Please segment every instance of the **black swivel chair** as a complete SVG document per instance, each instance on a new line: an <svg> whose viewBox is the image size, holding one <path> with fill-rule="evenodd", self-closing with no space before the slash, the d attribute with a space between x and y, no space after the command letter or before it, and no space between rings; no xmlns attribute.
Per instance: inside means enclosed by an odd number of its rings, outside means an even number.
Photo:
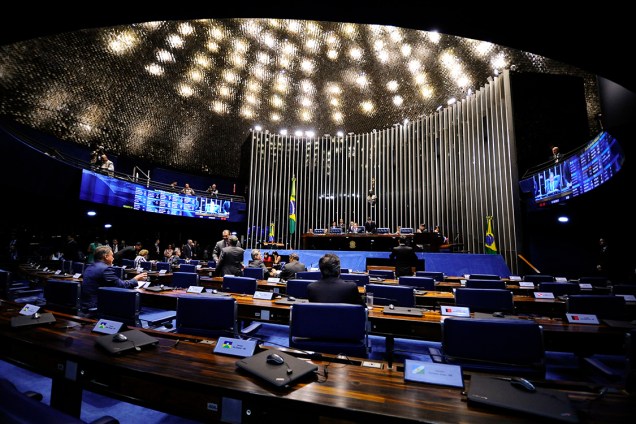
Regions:
<svg viewBox="0 0 636 424"><path fill-rule="evenodd" d="M562 296L574 294L578 294L580 291L580 286L575 283L546 282L540 282L538 292L550 292L554 294L554 296Z"/></svg>
<svg viewBox="0 0 636 424"><path fill-rule="evenodd" d="M333 303L299 303L291 306L290 310L289 333L289 343L290 347L308 351L315 351L325 353L349 355L363 358L368 356L368 312L365 306L360 305Z"/></svg>
<svg viewBox="0 0 636 424"><path fill-rule="evenodd" d="M487 312L485 313L501 312L512 313L514 309L513 292L508 290L491 289L457 288L455 291L455 302L456 306L469 307L472 312Z"/></svg>
<svg viewBox="0 0 636 424"><path fill-rule="evenodd" d="M600 319L606 319L621 320L626 319L625 309L626 305L624 297L611 295L583 295L577 294L568 296L566 300L566 309L568 313L590 314L594 314Z"/></svg>
<svg viewBox="0 0 636 424"><path fill-rule="evenodd" d="M489 279L471 279L466 280L466 284L465 287L469 288L484 289L506 289L506 285L505 281L501 280Z"/></svg>
<svg viewBox="0 0 636 424"><path fill-rule="evenodd" d="M50 279L44 285L45 308L55 311L77 315L80 310L80 282L76 281L69 281Z"/></svg>
<svg viewBox="0 0 636 424"><path fill-rule="evenodd" d="M212 297L190 296L181 296L177 299L176 320L176 327L178 333L215 337L236 335L238 331L237 314L237 301L232 297Z"/></svg>
<svg viewBox="0 0 636 424"><path fill-rule="evenodd" d="M396 306L411 307L415 307L415 297L413 287L410 286L400 285L367 284L365 287L366 294L373 294L373 301L374 305L388 305L392 304Z"/></svg>
<svg viewBox="0 0 636 424"><path fill-rule="evenodd" d="M419 290L424 290L435 291L435 282L434 278L430 277L412 276L400 276L398 280L398 284L401 285L410 286Z"/></svg>
<svg viewBox="0 0 636 424"><path fill-rule="evenodd" d="M141 308L140 305L140 294L134 290L116 287L99 287L97 297L98 302L97 315L100 318L121 322L129 326L140 326L139 316Z"/></svg>
<svg viewBox="0 0 636 424"><path fill-rule="evenodd" d="M534 274L529 274L531 275L525 275L523 281L536 283L535 284L539 283L544 282L553 282L555 281L555 277L550 275Z"/></svg>

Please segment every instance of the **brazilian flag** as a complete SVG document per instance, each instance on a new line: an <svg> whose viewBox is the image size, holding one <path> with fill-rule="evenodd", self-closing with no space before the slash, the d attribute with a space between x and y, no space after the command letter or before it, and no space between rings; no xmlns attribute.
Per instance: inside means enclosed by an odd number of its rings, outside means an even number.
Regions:
<svg viewBox="0 0 636 424"><path fill-rule="evenodd" d="M493 216L487 216L488 226L487 224L487 229L485 237L485 245L486 253L491 254L497 254L497 249L494 237L492 230L492 222Z"/></svg>
<svg viewBox="0 0 636 424"><path fill-rule="evenodd" d="M297 220L296 215L296 178L292 176L292 181L290 198L289 207L289 230L290 234L295 234Z"/></svg>
<svg viewBox="0 0 636 424"><path fill-rule="evenodd" d="M270 225L269 236L268 241L271 243L273 243L275 239L274 234L275 236L275 223L272 222Z"/></svg>

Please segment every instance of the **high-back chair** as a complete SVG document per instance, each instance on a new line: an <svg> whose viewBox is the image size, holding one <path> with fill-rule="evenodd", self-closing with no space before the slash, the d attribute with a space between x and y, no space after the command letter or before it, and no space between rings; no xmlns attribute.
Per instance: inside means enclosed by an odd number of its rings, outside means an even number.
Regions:
<svg viewBox="0 0 636 424"><path fill-rule="evenodd" d="M113 271L120 279L124 280L125 278L125 269L119 266L113 266L111 267Z"/></svg>
<svg viewBox="0 0 636 424"><path fill-rule="evenodd" d="M121 259L121 266L130 269L130 268L134 268L134 260L132 259L123 258L125 259Z"/></svg>
<svg viewBox="0 0 636 424"><path fill-rule="evenodd" d="M378 277L384 279L395 279L395 271L393 270L377 269L369 269L368 273L370 277Z"/></svg>
<svg viewBox="0 0 636 424"><path fill-rule="evenodd" d="M291 306L290 310L289 333L289 343L290 347L303 350L360 357L368 357L368 313L367 308L361 305L334 303L299 303Z"/></svg>
<svg viewBox="0 0 636 424"><path fill-rule="evenodd" d="M535 284L543 282L553 282L555 281L555 277L551 275L533 274L528 274L530 275L525 275L523 281L536 283Z"/></svg>
<svg viewBox="0 0 636 424"><path fill-rule="evenodd" d="M223 277L222 288L224 292L253 295L257 289L257 281L255 278L234 276L227 275Z"/></svg>
<svg viewBox="0 0 636 424"><path fill-rule="evenodd" d="M165 270L166 272L170 272L171 270L171 264L167 262L156 262L156 270L159 271Z"/></svg>
<svg viewBox="0 0 636 424"><path fill-rule="evenodd" d="M72 261L70 260L66 260L62 259L61 261L61 265L60 269L61 269L63 273L70 274L72 273Z"/></svg>
<svg viewBox="0 0 636 424"><path fill-rule="evenodd" d="M569 313L590 314L594 314L600 319L607 319L622 320L626 318L625 311L626 305L624 297L612 295L590 295L572 294L566 300L566 311Z"/></svg>
<svg viewBox="0 0 636 424"><path fill-rule="evenodd" d="M434 278L430 277L414 276L400 276L398 280L398 284L412 287L421 290L435 290L435 282Z"/></svg>
<svg viewBox="0 0 636 424"><path fill-rule="evenodd" d="M345 281L354 281L358 287L367 285L370 281L369 276L368 274L363 274L345 273L341 273L341 274L340 278Z"/></svg>
<svg viewBox="0 0 636 424"><path fill-rule="evenodd" d="M316 280L292 279L287 282L286 291L286 295L298 298L307 299L308 295L307 286Z"/></svg>
<svg viewBox="0 0 636 424"><path fill-rule="evenodd" d="M198 286L199 282L199 276L197 273L187 272L173 272L172 275L171 285L176 288L187 288L191 286Z"/></svg>
<svg viewBox="0 0 636 424"><path fill-rule="evenodd" d="M179 265L179 272L195 273L197 272L196 265L188 264L184 263Z"/></svg>
<svg viewBox="0 0 636 424"><path fill-rule="evenodd" d="M554 294L554 296L561 296L574 294L578 294L580 291L580 286L575 283L544 282L540 282L538 290L540 292L550 292Z"/></svg>
<svg viewBox="0 0 636 424"><path fill-rule="evenodd" d="M71 266L71 273L74 274L83 274L85 269L86 264L82 262L73 262Z"/></svg>
<svg viewBox="0 0 636 424"><path fill-rule="evenodd" d="M263 280L264 278L265 270L261 267L245 267L243 271L243 276L246 277L250 278L254 278L258 280Z"/></svg>
<svg viewBox="0 0 636 424"><path fill-rule="evenodd" d="M191 259L188 263L195 266L195 267L200 264L200 260L196 259Z"/></svg>
<svg viewBox="0 0 636 424"><path fill-rule="evenodd" d="M485 289L506 289L506 285L505 281L501 280L487 279L471 279L466 280L466 285L464 286L468 288Z"/></svg>
<svg viewBox="0 0 636 424"><path fill-rule="evenodd" d="M501 278L499 275L491 274L469 274L468 280L469 279L488 280L501 280Z"/></svg>
<svg viewBox="0 0 636 424"><path fill-rule="evenodd" d="M545 377L545 355L542 326L532 321L500 319L462 319L448 318L442 322L442 346L443 358L446 363L461 365L464 370L479 371L509 375L521 375L540 378Z"/></svg>
<svg viewBox="0 0 636 424"><path fill-rule="evenodd" d="M373 301L374 305L387 305L392 304L396 306L412 307L415 306L415 297L413 287L410 286L400 285L366 284L365 289L366 295L373 294Z"/></svg>
<svg viewBox="0 0 636 424"><path fill-rule="evenodd" d="M579 284L590 284L594 287L607 287L610 281L607 277L595 276L584 276L579 278Z"/></svg>
<svg viewBox="0 0 636 424"><path fill-rule="evenodd" d="M77 315L80 309L80 282L76 281L69 281L50 279L45 282L44 288L45 308L52 310Z"/></svg>
<svg viewBox="0 0 636 424"><path fill-rule="evenodd" d="M416 271L415 277L425 277L432 278L436 281L439 282L444 281L445 277L443 272L431 271Z"/></svg>
<svg viewBox="0 0 636 424"><path fill-rule="evenodd" d="M315 280L321 279L321 272L319 271L301 271L296 273L296 279Z"/></svg>
<svg viewBox="0 0 636 424"><path fill-rule="evenodd" d="M141 308L140 305L140 294L134 290L116 287L99 287L97 295L97 311L96 315L100 318L121 322L130 326L140 326L139 316Z"/></svg>
<svg viewBox="0 0 636 424"><path fill-rule="evenodd" d="M471 311L478 312L514 312L513 292L508 290L491 289L457 288L455 291L455 304L458 306L469 307Z"/></svg>
<svg viewBox="0 0 636 424"><path fill-rule="evenodd" d="M192 296L187 295L181 296L177 299L176 317L176 329L178 333L182 333L195 335L216 337L224 335L229 336L238 332L237 313L237 301L232 297L212 297Z"/></svg>
<svg viewBox="0 0 636 424"><path fill-rule="evenodd" d="M143 261L145 262L140 262L139 265L140 268L145 271L151 271L152 269L152 262L150 261Z"/></svg>

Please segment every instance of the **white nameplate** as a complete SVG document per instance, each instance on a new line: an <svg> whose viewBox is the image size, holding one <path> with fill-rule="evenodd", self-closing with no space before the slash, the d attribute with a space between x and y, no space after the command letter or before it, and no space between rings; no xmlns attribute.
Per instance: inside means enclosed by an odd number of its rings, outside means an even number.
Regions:
<svg viewBox="0 0 636 424"><path fill-rule="evenodd" d="M145 281L141 280L143 281L139 281L139 284L137 288L144 288L144 289L150 286L151 282L152 281Z"/></svg>
<svg viewBox="0 0 636 424"><path fill-rule="evenodd" d="M44 272L48 271L48 267L44 267L42 271ZM40 267L40 265L38 265L36 269Z"/></svg>
<svg viewBox="0 0 636 424"><path fill-rule="evenodd" d="M122 265L121 267L122 269L126 269L127 267L127 265Z"/></svg>
<svg viewBox="0 0 636 424"><path fill-rule="evenodd" d="M30 304L26 304L19 312L20 314L29 316L32 315L37 312L40 308L39 306L34 305Z"/></svg>
<svg viewBox="0 0 636 424"><path fill-rule="evenodd" d="M468 307L448 306L441 306L440 308L441 314L445 316L466 317L470 317L470 310Z"/></svg>
<svg viewBox="0 0 636 424"><path fill-rule="evenodd" d="M592 284L588 283L580 283L579 286L581 289L588 290L592 290L593 288Z"/></svg>
<svg viewBox="0 0 636 424"><path fill-rule="evenodd" d="M82 274L81 273L77 273L72 276L74 277L72 278L77 279L81 278Z"/></svg>
<svg viewBox="0 0 636 424"><path fill-rule="evenodd" d="M203 286L189 286L187 290L187 293L202 293L202 292L204 288Z"/></svg>
<svg viewBox="0 0 636 424"><path fill-rule="evenodd" d="M463 288L466 284L466 281L468 280L463 279L461 281L460 279L460 284Z"/></svg>
<svg viewBox="0 0 636 424"><path fill-rule="evenodd" d="M271 277L267 279L267 282L270 283L280 283L280 278L272 277Z"/></svg>
<svg viewBox="0 0 636 424"><path fill-rule="evenodd" d="M566 313L566 316L569 323L584 324L594 324L598 325L599 321L596 315L592 314L582 314L570 313Z"/></svg>
<svg viewBox="0 0 636 424"><path fill-rule="evenodd" d="M464 274L464 278L467 279L469 279L470 278L470 274Z"/></svg>
<svg viewBox="0 0 636 424"><path fill-rule="evenodd" d="M202 268L202 265L198 264L197 266L196 264L196 269L199 270Z"/></svg>
<svg viewBox="0 0 636 424"><path fill-rule="evenodd" d="M557 282L567 283L568 281L568 279L564 277L556 277L555 280Z"/></svg>
<svg viewBox="0 0 636 424"><path fill-rule="evenodd" d="M255 299L272 300L274 294L273 292L255 291L253 298Z"/></svg>
<svg viewBox="0 0 636 424"><path fill-rule="evenodd" d="M554 299L554 293L550 292L534 292L534 297L537 299Z"/></svg>
<svg viewBox="0 0 636 424"><path fill-rule="evenodd" d="M105 334L113 334L118 333L124 323L120 322L114 321L104 319L100 319L94 327L92 331Z"/></svg>
<svg viewBox="0 0 636 424"><path fill-rule="evenodd" d="M161 275L166 274L167 270L163 269L161 270L159 270L159 274Z"/></svg>
<svg viewBox="0 0 636 424"><path fill-rule="evenodd" d="M533 282L527 282L519 281L519 287L522 288L534 288L535 286Z"/></svg>
<svg viewBox="0 0 636 424"><path fill-rule="evenodd" d="M635 295L632 295L620 294L616 296L620 296L624 297L625 301L628 302L636 302L636 298Z"/></svg>
<svg viewBox="0 0 636 424"><path fill-rule="evenodd" d="M53 274L57 275L61 274L62 271L60 270L58 270Z"/></svg>
<svg viewBox="0 0 636 424"><path fill-rule="evenodd" d="M509 280L512 281L521 281L521 276L511 275L510 277L509 275Z"/></svg>

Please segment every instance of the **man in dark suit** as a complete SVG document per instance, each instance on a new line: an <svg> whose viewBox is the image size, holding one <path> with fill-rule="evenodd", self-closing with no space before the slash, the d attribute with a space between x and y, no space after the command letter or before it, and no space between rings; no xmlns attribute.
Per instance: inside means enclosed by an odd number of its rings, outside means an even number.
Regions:
<svg viewBox="0 0 636 424"><path fill-rule="evenodd" d="M212 258L216 263L218 263L222 249L229 246L230 231L226 229L222 233L222 240L218 241L213 249ZM237 247L241 247L240 242L238 242Z"/></svg>
<svg viewBox="0 0 636 424"><path fill-rule="evenodd" d="M192 250L193 243L192 239L188 239L184 245L182 246L181 253L181 257L185 259L192 259L193 255L193 248Z"/></svg>
<svg viewBox="0 0 636 424"><path fill-rule="evenodd" d="M138 242L133 246L127 246L123 248L120 248L118 252L114 256L114 261L115 265L121 265L122 259L129 259L134 260L138 256L138 252L142 249L142 242Z"/></svg>
<svg viewBox="0 0 636 424"><path fill-rule="evenodd" d="M230 236L228 240L230 246L222 248L217 264L216 271L219 276L229 275L242 276L243 274L243 267L244 249L238 246L238 238L235 236Z"/></svg>
<svg viewBox="0 0 636 424"><path fill-rule="evenodd" d="M345 281L340 278L341 269L339 256L331 253L327 253L319 260L319 266L321 273L321 279L315 282L311 283L307 286L308 294L308 298L310 302L334 303L345 303L365 305L364 300L360 294L356 283L351 281Z"/></svg>
<svg viewBox="0 0 636 424"><path fill-rule="evenodd" d="M399 239L399 245L393 248L389 258L395 262L396 272L396 277L403 276L409 276L413 275L412 267L417 266L417 257L412 247L406 245L406 238L402 235Z"/></svg>
<svg viewBox="0 0 636 424"><path fill-rule="evenodd" d="M376 233L377 227L376 223L373 221L371 217L368 217L368 218L364 225L365 231L367 233Z"/></svg>
<svg viewBox="0 0 636 424"><path fill-rule="evenodd" d="M285 281L295 278L297 272L306 271L306 265L299 261L299 255L293 251L289 256L289 262L285 264L278 277Z"/></svg>

